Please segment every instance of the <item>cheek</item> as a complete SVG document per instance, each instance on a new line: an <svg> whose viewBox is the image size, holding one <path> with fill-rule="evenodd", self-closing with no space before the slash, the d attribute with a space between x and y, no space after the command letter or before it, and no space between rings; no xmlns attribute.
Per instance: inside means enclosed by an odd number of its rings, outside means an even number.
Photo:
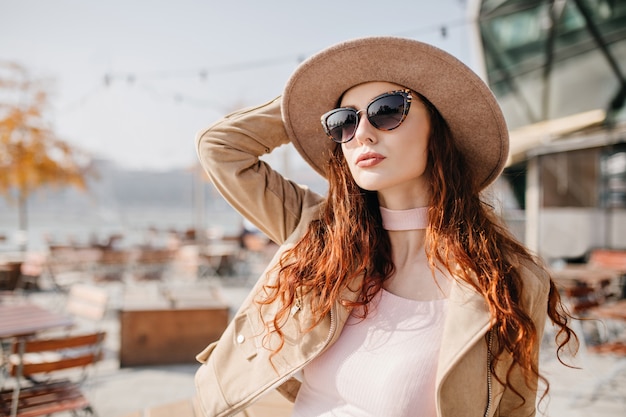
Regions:
<svg viewBox="0 0 626 417"><path fill-rule="evenodd" d="M427 173L430 166L429 159L428 145L421 138L422 142L417 144L415 140L411 142L406 143L406 147L401 149L396 153L397 169L403 171L412 176L421 176Z"/></svg>
<svg viewBox="0 0 626 417"><path fill-rule="evenodd" d="M348 166L351 173L353 174L354 166L352 162L350 161L354 161L353 153L355 152L351 150L351 148L345 144L341 144L342 154L347 166Z"/></svg>
<svg viewBox="0 0 626 417"><path fill-rule="evenodd" d="M402 143L398 143L398 147L394 150L399 153L398 154L403 156L409 158L417 159L421 161L428 158L428 137L421 133L417 135L411 135L404 138L403 139Z"/></svg>

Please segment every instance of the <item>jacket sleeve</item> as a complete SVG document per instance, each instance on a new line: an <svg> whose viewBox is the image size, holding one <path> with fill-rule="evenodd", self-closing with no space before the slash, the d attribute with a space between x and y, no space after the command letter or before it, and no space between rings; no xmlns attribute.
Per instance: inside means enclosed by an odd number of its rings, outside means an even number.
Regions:
<svg viewBox="0 0 626 417"><path fill-rule="evenodd" d="M226 200L241 214L253 223L276 243L282 244L295 229L299 222L304 208L321 202L321 196L300 185L286 179L259 157L289 142L282 120L280 106L281 101L280 96L268 103L229 114L208 128L198 133L196 140L196 149L201 163L213 184Z"/></svg>

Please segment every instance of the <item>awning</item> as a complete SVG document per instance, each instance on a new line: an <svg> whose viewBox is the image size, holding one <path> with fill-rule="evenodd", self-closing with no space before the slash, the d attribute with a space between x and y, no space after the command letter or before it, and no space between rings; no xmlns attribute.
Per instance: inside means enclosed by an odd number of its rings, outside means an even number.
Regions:
<svg viewBox="0 0 626 417"><path fill-rule="evenodd" d="M558 140L563 140L573 133L594 127L600 126L606 119L606 114L604 110L597 109L560 118L540 122L509 131L510 139L510 146L509 155L506 166L510 166L523 161L527 159L529 152L536 148L546 146L551 144Z"/></svg>

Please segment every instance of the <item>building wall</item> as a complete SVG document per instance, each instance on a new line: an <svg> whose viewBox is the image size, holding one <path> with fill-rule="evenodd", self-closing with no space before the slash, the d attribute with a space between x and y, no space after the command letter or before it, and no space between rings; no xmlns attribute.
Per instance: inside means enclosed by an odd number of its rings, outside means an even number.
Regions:
<svg viewBox="0 0 626 417"><path fill-rule="evenodd" d="M484 58L485 76L502 108L510 130L599 109L606 111L607 122L600 133L608 138L605 145L578 146L576 151L551 148L546 143L567 142L568 134L557 138L546 135L545 142L527 151L524 162L506 168L512 174L508 178L516 192L518 207L506 207L503 214L514 233L546 259L580 257L593 247L613 247L626 248L626 164L620 165L626 150L615 144L626 141L626 134L616 138L609 126L626 122L626 106L621 103L616 107L611 105L623 85L626 72L626 1L590 0L555 2L547 0L482 0L475 8L481 54ZM533 173L528 176L529 160L534 164ZM520 192L520 186L525 187L526 193Z"/></svg>

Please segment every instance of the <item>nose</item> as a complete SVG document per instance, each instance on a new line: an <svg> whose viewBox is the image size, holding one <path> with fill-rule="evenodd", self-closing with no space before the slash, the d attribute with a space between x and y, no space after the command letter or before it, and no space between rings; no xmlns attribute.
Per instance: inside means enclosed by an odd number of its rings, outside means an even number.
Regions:
<svg viewBox="0 0 626 417"><path fill-rule="evenodd" d="M361 144L366 143L375 143L378 141L376 135L376 129L369 121L366 115L365 110L360 110L358 113L359 116L358 123L355 133L354 139Z"/></svg>

